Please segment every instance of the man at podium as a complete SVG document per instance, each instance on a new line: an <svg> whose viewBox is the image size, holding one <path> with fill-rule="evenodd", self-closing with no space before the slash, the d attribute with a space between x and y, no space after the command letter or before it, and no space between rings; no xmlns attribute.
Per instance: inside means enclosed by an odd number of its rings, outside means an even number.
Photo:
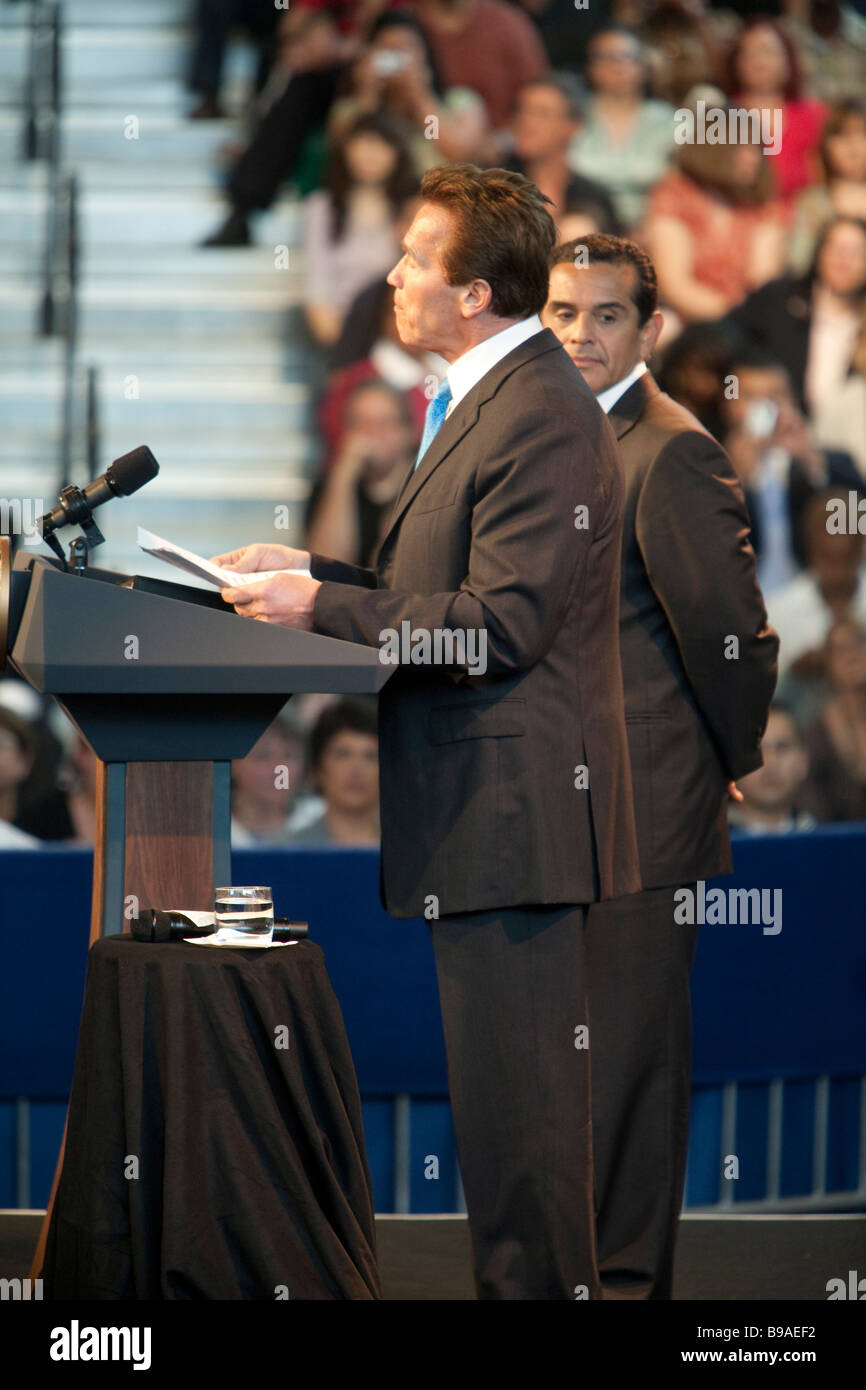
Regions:
<svg viewBox="0 0 866 1390"><path fill-rule="evenodd" d="M623 512L623 473L607 418L553 333L540 323L555 232L543 195L520 174L465 165L435 169L422 180L422 202L388 282L394 287L396 324L403 343L440 354L450 365L429 404L421 449L396 502L374 568L366 569L278 545L254 544L214 559L235 570L306 569L222 592L240 615L377 647L382 661L397 667L381 694L379 716L383 903L395 917L426 917L435 951L455 1129L473 1244L478 1297L486 1299L600 1298L595 1242L585 941L586 904L640 890L618 641L619 562Z"/></svg>

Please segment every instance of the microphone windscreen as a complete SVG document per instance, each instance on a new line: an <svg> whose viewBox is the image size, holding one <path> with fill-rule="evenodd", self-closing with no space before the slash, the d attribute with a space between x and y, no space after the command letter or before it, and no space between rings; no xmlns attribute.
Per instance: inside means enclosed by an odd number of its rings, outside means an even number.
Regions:
<svg viewBox="0 0 866 1390"><path fill-rule="evenodd" d="M115 460L106 471L105 476L113 492L123 496L131 495L158 474L159 466L150 449L146 446L142 445Z"/></svg>

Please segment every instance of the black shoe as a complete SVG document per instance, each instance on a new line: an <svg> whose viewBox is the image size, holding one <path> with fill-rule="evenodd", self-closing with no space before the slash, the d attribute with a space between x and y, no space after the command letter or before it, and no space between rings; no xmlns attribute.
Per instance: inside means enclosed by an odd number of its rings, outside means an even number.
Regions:
<svg viewBox="0 0 866 1390"><path fill-rule="evenodd" d="M203 97L199 105L189 112L187 118L191 120L203 120L226 119L226 114L213 94L208 94Z"/></svg>
<svg viewBox="0 0 866 1390"><path fill-rule="evenodd" d="M251 238L246 214L242 210L234 209L221 227L209 237L200 244L205 247L245 246L250 244Z"/></svg>

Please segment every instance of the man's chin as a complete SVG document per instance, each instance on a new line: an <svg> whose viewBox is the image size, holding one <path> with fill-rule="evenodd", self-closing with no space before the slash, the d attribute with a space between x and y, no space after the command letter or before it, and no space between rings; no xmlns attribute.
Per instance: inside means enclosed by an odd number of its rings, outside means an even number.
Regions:
<svg viewBox="0 0 866 1390"><path fill-rule="evenodd" d="M588 386L595 394L604 390L607 384L606 375L600 364L596 363L590 363L582 364L572 359L575 366Z"/></svg>

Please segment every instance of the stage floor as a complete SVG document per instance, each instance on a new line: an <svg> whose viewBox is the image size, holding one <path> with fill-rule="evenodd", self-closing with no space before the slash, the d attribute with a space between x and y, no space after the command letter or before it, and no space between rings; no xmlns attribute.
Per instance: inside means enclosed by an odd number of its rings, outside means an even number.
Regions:
<svg viewBox="0 0 866 1390"><path fill-rule="evenodd" d="M827 1301L827 1282L863 1267L866 1244L866 1214L777 1216L737 1215L686 1215L681 1218L674 1296L676 1300L726 1301L737 1300ZM404 1216L382 1215L376 1217L379 1261L385 1299L396 1301L470 1301L474 1299L468 1226L465 1216ZM0 1278L26 1278L44 1212L0 1210Z"/></svg>

